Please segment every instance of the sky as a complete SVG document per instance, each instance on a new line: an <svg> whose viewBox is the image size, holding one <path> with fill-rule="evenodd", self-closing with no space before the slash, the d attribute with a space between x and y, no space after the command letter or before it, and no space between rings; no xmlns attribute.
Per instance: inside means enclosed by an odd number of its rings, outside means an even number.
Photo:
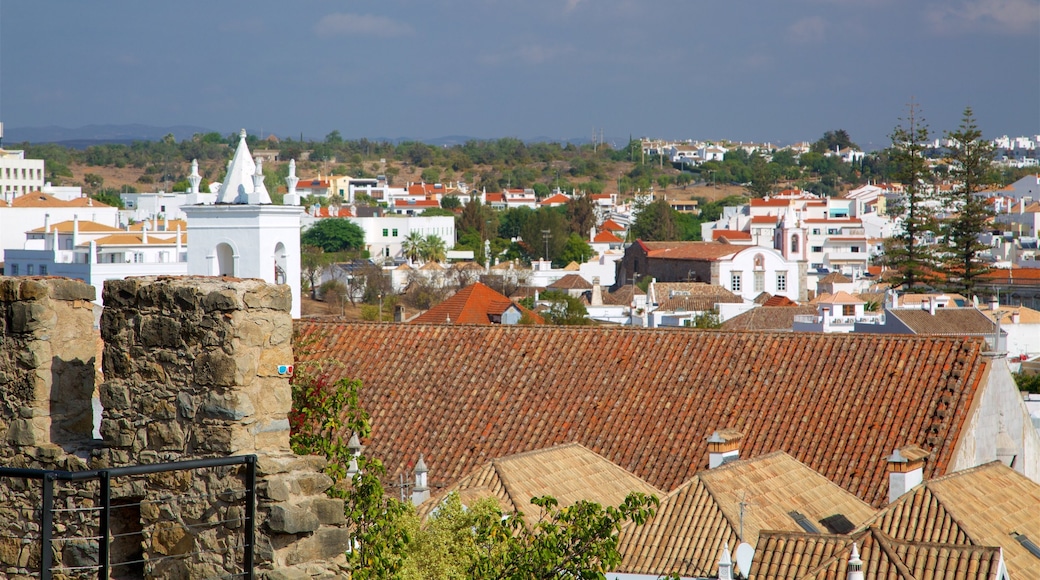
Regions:
<svg viewBox="0 0 1040 580"><path fill-rule="evenodd" d="M965 107L971 106L986 137L1040 134L1040 0L476 0L189 0L165 1L0 0L0 119L8 128L99 124L194 125L228 133L244 127L269 134L320 139L335 129L346 138L432 139L456 135L479 138L572 139L602 134L606 141L622 145L630 136L678 139L790 142L818 139L827 130L844 129L865 149L883 147L913 101L934 135L957 128Z"/></svg>

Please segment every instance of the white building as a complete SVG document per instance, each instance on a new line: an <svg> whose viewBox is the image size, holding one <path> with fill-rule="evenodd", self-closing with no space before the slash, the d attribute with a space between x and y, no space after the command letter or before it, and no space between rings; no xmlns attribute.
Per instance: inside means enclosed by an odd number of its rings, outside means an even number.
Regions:
<svg viewBox="0 0 1040 580"><path fill-rule="evenodd" d="M292 316L297 319L301 314L300 298L301 269L300 264L300 217L303 209L298 206L274 206L263 182L262 164L253 161L246 143L245 129L240 132L240 141L228 168L227 176L221 184L214 204L187 205L182 207L188 219L188 233L192 242L188 249L188 273L195 275L228 276L262 279L270 283L287 284L292 288ZM199 177L195 171L190 178L193 193L197 192Z"/></svg>
<svg viewBox="0 0 1040 580"><path fill-rule="evenodd" d="M98 223L115 228L122 227L118 208L107 205L87 197L79 197L69 200L63 200L42 192L34 192L27 195L20 195L12 199L0 200L0 250L9 249L24 249L26 242L26 232L61 222L71 222L76 219Z"/></svg>
<svg viewBox="0 0 1040 580"><path fill-rule="evenodd" d="M24 249L8 249L4 251L6 276L59 276L81 280L93 286L96 291L95 303L101 305L101 294L105 280L123 279L130 276L161 275L187 275L186 237L181 226L167 231L154 231L155 224L145 224L132 231L90 221L74 220L50 224L25 233Z"/></svg>
<svg viewBox="0 0 1040 580"><path fill-rule="evenodd" d="M23 150L8 150L0 149L0 194L5 201L27 193L41 190L44 186L44 161L36 159L25 159ZM2 129L0 129L0 138L2 138Z"/></svg>
<svg viewBox="0 0 1040 580"><path fill-rule="evenodd" d="M362 228L365 233L365 248L376 262L403 258L402 243L412 233L417 233L424 237L431 235L441 238L444 242L446 250L452 248L456 243L455 219L451 216L438 216L387 215L370 217L351 217L350 220Z"/></svg>

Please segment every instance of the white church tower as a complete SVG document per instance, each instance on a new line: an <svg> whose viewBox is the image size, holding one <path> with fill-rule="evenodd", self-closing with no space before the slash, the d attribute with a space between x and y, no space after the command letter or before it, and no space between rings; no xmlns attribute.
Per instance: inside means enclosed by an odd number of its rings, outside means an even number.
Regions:
<svg viewBox="0 0 1040 580"><path fill-rule="evenodd" d="M301 267L300 262L300 222L302 208L298 206L273 205L265 185L260 159L254 161L246 143L245 129L240 132L240 141L213 204L183 205L182 209L187 215L188 241L188 273L192 275L227 276L242 278L259 278L271 283L288 284L292 291L292 317L299 318L301 313L300 296Z"/></svg>

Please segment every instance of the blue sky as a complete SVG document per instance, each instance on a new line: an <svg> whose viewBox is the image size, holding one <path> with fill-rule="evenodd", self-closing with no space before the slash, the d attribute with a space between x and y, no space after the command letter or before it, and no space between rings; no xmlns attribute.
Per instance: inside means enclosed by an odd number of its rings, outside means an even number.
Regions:
<svg viewBox="0 0 1040 580"><path fill-rule="evenodd" d="M775 141L815 140L826 130L845 128L860 145L883 145L913 97L934 133L955 128L965 105L972 106L986 136L1040 134L1040 0L643 0L399 0L359 1L332 0L31 1L0 0L0 119L9 127L104 124L197 125L227 133L243 127L275 134L320 138L335 128L348 138L435 138L450 135L560 139L592 136L593 129L620 143L630 136Z"/></svg>

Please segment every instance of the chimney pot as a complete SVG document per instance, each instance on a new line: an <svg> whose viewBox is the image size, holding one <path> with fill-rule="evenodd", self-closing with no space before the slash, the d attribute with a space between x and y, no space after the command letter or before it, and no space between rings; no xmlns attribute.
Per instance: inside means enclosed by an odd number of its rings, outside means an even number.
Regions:
<svg viewBox="0 0 1040 580"><path fill-rule="evenodd" d="M714 468L739 458L739 444L743 434L739 431L735 429L724 429L715 431L712 435L707 438L709 457L709 468Z"/></svg>
<svg viewBox="0 0 1040 580"><path fill-rule="evenodd" d="M896 450L887 458L889 477L889 503L893 502L923 481L923 474L924 460L930 454L916 445L908 445Z"/></svg>

